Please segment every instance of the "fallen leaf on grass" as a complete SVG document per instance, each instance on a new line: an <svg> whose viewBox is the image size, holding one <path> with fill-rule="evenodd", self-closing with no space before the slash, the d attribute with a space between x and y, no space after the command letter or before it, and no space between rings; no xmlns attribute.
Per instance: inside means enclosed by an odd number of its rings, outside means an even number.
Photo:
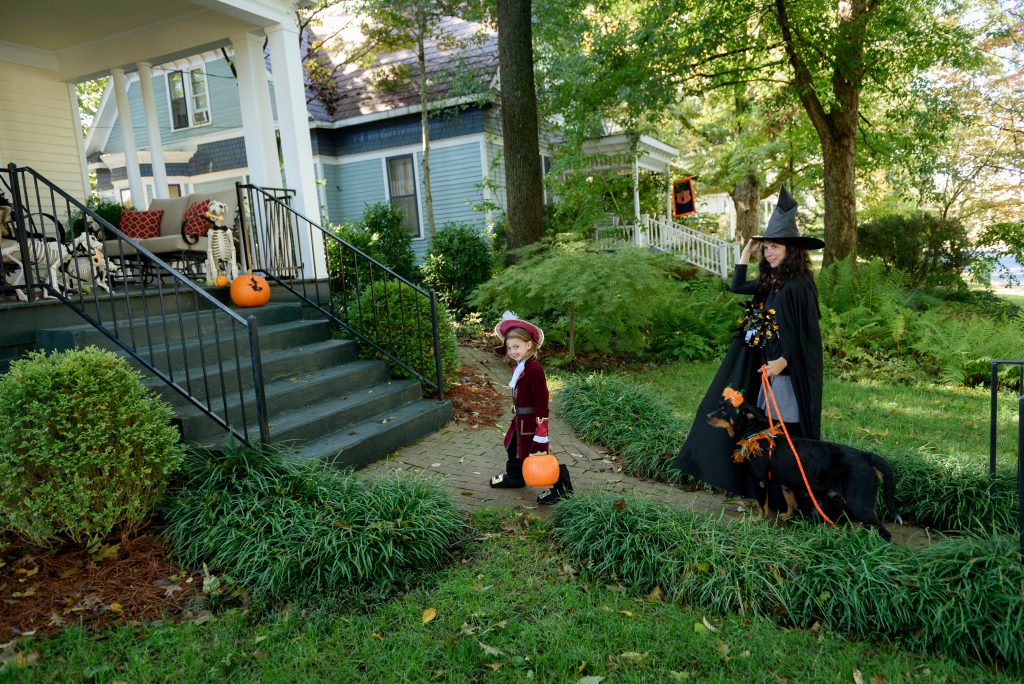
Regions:
<svg viewBox="0 0 1024 684"><path fill-rule="evenodd" d="M486 665L490 668L495 672L498 672L500 669L502 665L500 662L493 662Z"/></svg>
<svg viewBox="0 0 1024 684"><path fill-rule="evenodd" d="M115 613L119 614L123 613L124 609L122 605L118 602L114 602L109 606L109 610Z"/></svg>
<svg viewBox="0 0 1024 684"><path fill-rule="evenodd" d="M10 656L0 660L0 663L9 663L19 669L24 669L29 667L33 667L38 664L40 657L40 653L34 650L27 653L19 651Z"/></svg>
<svg viewBox="0 0 1024 684"><path fill-rule="evenodd" d="M654 602L661 602L664 597L664 592L661 587L656 585L646 596L646 600Z"/></svg>
<svg viewBox="0 0 1024 684"><path fill-rule="evenodd" d="M424 624L428 623L435 619L437 615L436 609L432 607L427 607L423 612L421 618Z"/></svg>
<svg viewBox="0 0 1024 684"><path fill-rule="evenodd" d="M182 591L182 587L177 584L172 585L164 587L164 597L167 598L173 597L174 593Z"/></svg>
<svg viewBox="0 0 1024 684"><path fill-rule="evenodd" d="M581 677L577 682L577 684L599 684L603 681L604 677L600 676L592 675Z"/></svg>
<svg viewBox="0 0 1024 684"><path fill-rule="evenodd" d="M41 583L36 583L29 587L23 591L19 592L13 592L11 595L12 598L24 598L33 596L36 592Z"/></svg>
<svg viewBox="0 0 1024 684"><path fill-rule="evenodd" d="M706 617L702 617L703 624L709 631L713 632L717 632L718 628L714 627L707 619Z"/></svg>
<svg viewBox="0 0 1024 684"><path fill-rule="evenodd" d="M378 633L374 632L373 634L372 632L372 637L381 641L384 641L384 637Z"/></svg>
<svg viewBox="0 0 1024 684"><path fill-rule="evenodd" d="M854 668L852 673L854 684L863 684L863 677L861 672L858 668Z"/></svg>
<svg viewBox="0 0 1024 684"><path fill-rule="evenodd" d="M120 544L116 544L112 545L100 545L98 549L92 552L94 562L100 562L107 559L114 558L117 556L119 550Z"/></svg>
<svg viewBox="0 0 1024 684"><path fill-rule="evenodd" d="M483 651L489 655L495 656L499 656L503 655L502 651L495 647L487 645L482 642L478 641L478 645L480 646Z"/></svg>
<svg viewBox="0 0 1024 684"><path fill-rule="evenodd" d="M620 659L637 661L642 660L647 658L648 654L647 652L642 653L632 652L625 652L619 655Z"/></svg>
<svg viewBox="0 0 1024 684"><path fill-rule="evenodd" d="M620 610L619 612L627 617L631 618L634 617L634 613L632 611L626 610Z"/></svg>
<svg viewBox="0 0 1024 684"><path fill-rule="evenodd" d="M15 570L15 574L22 575L26 576L22 580L26 579L36 574L39 570L39 566L34 566L32 569L18 568Z"/></svg>
<svg viewBox="0 0 1024 684"><path fill-rule="evenodd" d="M717 649L720 655L723 660L729 660L730 646L724 642L720 640L717 643Z"/></svg>

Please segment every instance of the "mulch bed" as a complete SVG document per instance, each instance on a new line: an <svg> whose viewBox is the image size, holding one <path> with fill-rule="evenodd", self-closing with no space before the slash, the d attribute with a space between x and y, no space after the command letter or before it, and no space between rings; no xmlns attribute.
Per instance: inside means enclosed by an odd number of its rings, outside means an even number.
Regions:
<svg viewBox="0 0 1024 684"><path fill-rule="evenodd" d="M80 623L90 627L101 627L118 623L131 624L150 623L183 613L197 587L202 588L202 574L180 569L169 561L167 548L152 534L145 533L133 538L114 539L89 550L77 547L42 550L27 546L15 540L0 541L0 642L31 634L53 635L71 623Z"/></svg>
<svg viewBox="0 0 1024 684"><path fill-rule="evenodd" d="M490 382L482 374L470 369L462 368L455 375L445 395L453 404L455 422L474 427L492 427L498 424L511 400L496 391Z"/></svg>

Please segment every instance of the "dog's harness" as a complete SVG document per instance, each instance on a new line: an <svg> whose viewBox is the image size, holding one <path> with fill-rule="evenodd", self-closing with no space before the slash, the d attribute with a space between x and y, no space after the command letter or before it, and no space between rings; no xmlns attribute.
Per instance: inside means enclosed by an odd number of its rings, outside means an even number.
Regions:
<svg viewBox="0 0 1024 684"><path fill-rule="evenodd" d="M761 444L767 441L767 454L770 458L775 448L775 438L780 432L776 427L770 427L753 434L744 439L739 440L732 455L732 459L734 463L739 464L752 459L761 457L765 455L765 447Z"/></svg>

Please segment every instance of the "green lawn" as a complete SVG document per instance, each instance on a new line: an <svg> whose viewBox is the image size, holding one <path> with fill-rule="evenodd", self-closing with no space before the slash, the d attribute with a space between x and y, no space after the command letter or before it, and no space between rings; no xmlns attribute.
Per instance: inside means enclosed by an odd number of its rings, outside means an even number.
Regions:
<svg viewBox="0 0 1024 684"><path fill-rule="evenodd" d="M987 466L989 457L989 429L990 395L988 389L925 385L885 385L873 381L851 382L826 378L823 395L822 439L846 443L883 454L910 453ZM637 381L653 389L688 423L693 420L697 407L718 366L716 361L703 363L678 363L636 373ZM1013 469L1016 463L1017 407L1016 395L1004 393L999 396L999 417L997 425L997 454L999 465Z"/></svg>
<svg viewBox="0 0 1024 684"><path fill-rule="evenodd" d="M668 603L631 595L620 587L594 583L551 544L541 522L504 512L486 511L475 516L482 539L464 560L426 580L421 588L369 608L335 607L309 613L286 608L271 619L259 620L236 610L197 620L147 627L126 627L95 635L72 629L57 638L28 640L17 646L38 664L23 671L0 670L0 679L41 680L232 682L236 681L507 682L657 682L691 681L708 682L1019 682L989 668L956 663L942 657L897 651L881 643L852 642L815 629L783 629L770 622L733 616L724 619ZM436 610L436 619L424 622L425 610Z"/></svg>

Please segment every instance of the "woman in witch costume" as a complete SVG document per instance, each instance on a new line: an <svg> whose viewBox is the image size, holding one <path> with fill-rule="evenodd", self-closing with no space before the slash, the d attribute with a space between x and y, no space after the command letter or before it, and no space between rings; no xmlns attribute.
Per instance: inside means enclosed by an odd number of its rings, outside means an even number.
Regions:
<svg viewBox="0 0 1024 684"><path fill-rule="evenodd" d="M743 305L746 312L722 363L700 405L688 436L674 463L677 467L703 482L749 498L756 497L758 484L730 458L735 445L727 433L708 424L705 418L722 400L724 390L730 387L741 392L748 398L757 397L757 403L763 410L765 402L760 390L762 368L767 372L782 418L791 436L820 439L823 364L817 289L814 282L807 250L824 247L822 240L800 235L796 223L797 205L784 186L780 190L778 202L763 235L753 237L745 247L736 266L730 290L735 293L753 295L753 300ZM762 252L758 279L747 282L747 268L752 252L759 244ZM769 492L771 503L777 498Z"/></svg>

